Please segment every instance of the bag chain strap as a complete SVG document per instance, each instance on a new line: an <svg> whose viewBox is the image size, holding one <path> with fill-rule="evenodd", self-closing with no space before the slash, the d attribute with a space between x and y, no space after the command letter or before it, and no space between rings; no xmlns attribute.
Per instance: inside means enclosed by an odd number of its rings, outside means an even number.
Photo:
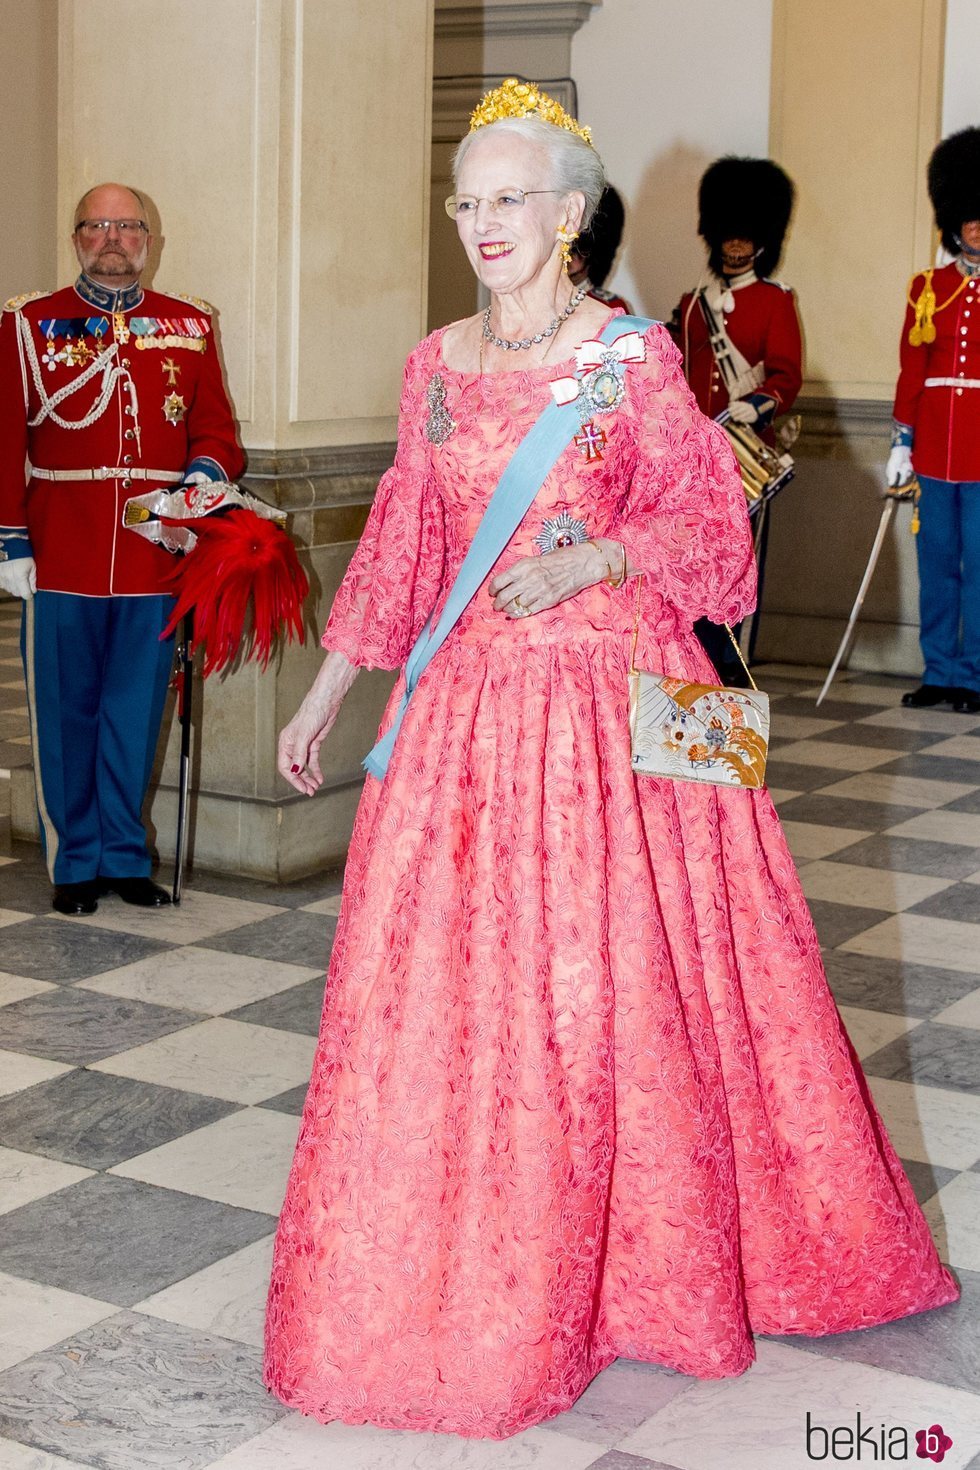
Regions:
<svg viewBox="0 0 980 1470"><path fill-rule="evenodd" d="M629 672L631 676L640 672L635 665L635 658L639 632L640 604L642 585L642 574L637 574L637 590L634 617L634 626L631 646ZM724 626L730 640L753 691L758 692L758 688L746 663L739 645L729 624L725 622Z"/></svg>

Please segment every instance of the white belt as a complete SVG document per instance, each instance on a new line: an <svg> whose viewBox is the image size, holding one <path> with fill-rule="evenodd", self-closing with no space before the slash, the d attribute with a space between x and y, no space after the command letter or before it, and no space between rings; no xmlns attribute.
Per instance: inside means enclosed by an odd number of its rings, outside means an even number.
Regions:
<svg viewBox="0 0 980 1470"><path fill-rule="evenodd" d="M184 480L184 472L140 467L105 467L58 469L48 469L32 466L31 474L34 478L52 481L74 481L91 480L100 481L112 479L131 479L175 484Z"/></svg>
<svg viewBox="0 0 980 1470"><path fill-rule="evenodd" d="M946 387L976 389L980 388L980 379L971 379L947 377L935 377L925 379L925 388L940 387Z"/></svg>

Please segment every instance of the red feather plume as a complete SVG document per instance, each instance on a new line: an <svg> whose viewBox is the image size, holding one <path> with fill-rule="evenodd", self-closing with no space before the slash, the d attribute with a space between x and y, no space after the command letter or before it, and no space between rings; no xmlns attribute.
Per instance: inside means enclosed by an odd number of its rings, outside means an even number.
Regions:
<svg viewBox="0 0 980 1470"><path fill-rule="evenodd" d="M230 666L247 640L246 659L256 658L263 669L268 665L277 637L303 642L302 608L310 586L291 539L279 526L245 508L196 519L192 526L198 542L165 579L169 589L178 601L163 636L169 636L187 613L194 613L194 640L205 647L204 677Z"/></svg>

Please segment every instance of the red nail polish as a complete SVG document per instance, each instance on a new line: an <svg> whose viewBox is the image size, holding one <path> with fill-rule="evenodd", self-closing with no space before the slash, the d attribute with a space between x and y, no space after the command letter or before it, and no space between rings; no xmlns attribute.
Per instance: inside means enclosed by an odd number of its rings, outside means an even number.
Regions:
<svg viewBox="0 0 980 1470"><path fill-rule="evenodd" d="M301 767L297 764L293 764L291 768L291 773L295 774L299 773Z"/></svg>

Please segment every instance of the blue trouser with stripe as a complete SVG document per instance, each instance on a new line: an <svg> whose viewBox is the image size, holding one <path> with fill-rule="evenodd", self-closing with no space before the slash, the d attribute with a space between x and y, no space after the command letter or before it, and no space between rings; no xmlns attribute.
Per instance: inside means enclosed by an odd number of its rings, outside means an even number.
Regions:
<svg viewBox="0 0 980 1470"><path fill-rule="evenodd" d="M917 543L920 589L920 641L925 664L924 683L980 691L980 482L954 482L919 476L921 491Z"/></svg>
<svg viewBox="0 0 980 1470"><path fill-rule="evenodd" d="M40 591L25 603L22 632L41 834L51 880L62 885L104 877L148 876L151 866L141 814L159 735L173 655L173 639L159 641L174 604L169 596L95 598Z"/></svg>

